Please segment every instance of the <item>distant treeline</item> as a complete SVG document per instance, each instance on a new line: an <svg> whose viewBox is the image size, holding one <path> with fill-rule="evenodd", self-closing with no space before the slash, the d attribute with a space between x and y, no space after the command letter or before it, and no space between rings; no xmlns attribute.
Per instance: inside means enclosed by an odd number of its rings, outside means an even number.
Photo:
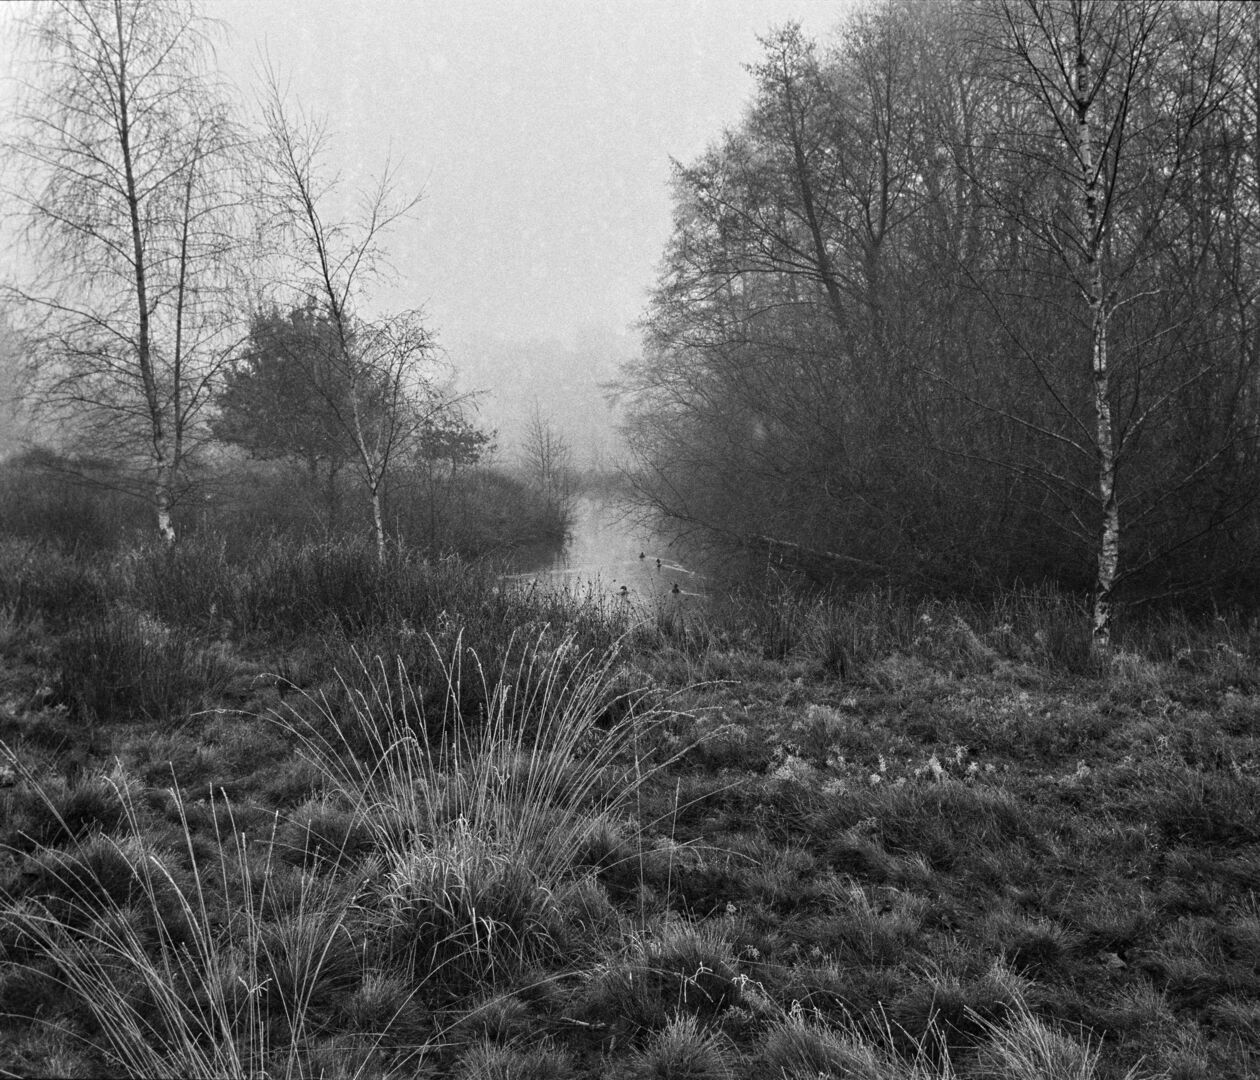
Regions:
<svg viewBox="0 0 1260 1080"><path fill-rule="evenodd" d="M1260 8L1242 4L886 1L863 8L821 44L790 25L767 39L744 120L674 174L675 223L646 323L646 355L622 373L641 497L670 523L713 545L798 567L813 577L965 593L1042 580L1095 595L1096 640L1107 641L1111 600L1168 597L1196 603L1254 600L1260 592L1257 363L1260 353Z"/></svg>

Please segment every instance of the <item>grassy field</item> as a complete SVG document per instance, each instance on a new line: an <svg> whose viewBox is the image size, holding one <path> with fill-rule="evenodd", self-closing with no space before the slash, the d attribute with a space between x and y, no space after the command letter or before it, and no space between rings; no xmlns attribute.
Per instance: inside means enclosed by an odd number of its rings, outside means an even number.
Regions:
<svg viewBox="0 0 1260 1080"><path fill-rule="evenodd" d="M1092 658L1083 611L1056 593L1011 595L984 608L903 601L880 593L838 601L762 589L697 612L684 604L637 611L615 602L508 587L486 566L397 556L383 569L361 545L270 541L228 548L204 537L175 548L70 553L18 538L0 546L0 1074L267 1077L986 1078L1245 1077L1260 1068L1260 628L1220 619L1197 626L1169 616L1126 627L1108 667Z"/></svg>

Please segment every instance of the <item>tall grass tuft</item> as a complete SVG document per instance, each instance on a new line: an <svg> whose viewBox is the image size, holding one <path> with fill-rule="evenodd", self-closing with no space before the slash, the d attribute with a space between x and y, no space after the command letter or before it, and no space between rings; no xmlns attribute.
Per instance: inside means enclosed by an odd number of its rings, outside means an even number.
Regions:
<svg viewBox="0 0 1260 1080"><path fill-rule="evenodd" d="M628 1074L631 1080L729 1080L736 1075L735 1066L736 1055L729 1041L721 1032L704 1028L693 1015L675 1016L662 1030L651 1036L644 1047L633 1057Z"/></svg>
<svg viewBox="0 0 1260 1080"><path fill-rule="evenodd" d="M957 1075L949 1058L935 1061L919 1045L911 1045L902 1056L891 1048L891 1034L886 1025L871 1032L852 1025L832 1026L798 1006L775 1023L767 1035L760 1059L762 1075L781 1077L785 1080L814 1080L818 1077L860 1077L864 1080L955 1080Z"/></svg>
<svg viewBox="0 0 1260 1080"><path fill-rule="evenodd" d="M309 700L286 711L279 719L327 776L330 786L370 829L386 867L380 911L384 933L414 972L434 972L451 984L496 980L562 952L567 928L587 915L563 911L567 883L592 872L577 862L592 836L601 831L660 762L646 764L642 744L665 714L644 692L617 689L614 653L580 653L572 636L557 639L546 629L530 639L514 636L496 669L490 671L458 642L443 669L444 702L439 712L427 708L404 666L364 660L360 687L346 694L347 716L334 715L328 703ZM485 708L478 722L464 724L460 711L471 679Z"/></svg>
<svg viewBox="0 0 1260 1080"><path fill-rule="evenodd" d="M81 1034L90 1071L161 1077L244 1077L416 1072L444 1036L435 1013L470 992L493 992L503 982L582 952L572 939L610 929L591 914L601 890L583 856L589 836L608 824L652 770L645 745L665 712L643 693L621 689L614 654L581 653L575 641L546 630L510 641L497 668L489 669L457 645L444 667L446 715L426 716L402 666L366 663L371 691L349 695L350 716L333 717L312 701L309 719L295 709L282 721L328 780L325 797L260 837L216 799L197 809L172 790L175 850L156 842L125 774L104 778L121 809L107 833L82 831L67 818L64 792L46 792L47 818L58 823L55 836L22 830L0 888L0 986L56 984L61 1003L48 1022L70 1024ZM471 727L458 722L462 683L477 681L485 714ZM4 748L23 790L42 791L30 770Z"/></svg>
<svg viewBox="0 0 1260 1080"><path fill-rule="evenodd" d="M74 849L37 851L32 858L44 869L37 881L9 888L1 898L9 935L24 945L20 955L9 949L8 966L48 972L81 1016L88 1018L88 1056L96 1068L149 1077L238 1077L306 1075L306 1061L326 1026L330 994L352 988L365 974L350 928L354 890L338 880L307 875L282 920L272 915L270 845L260 854L226 814L231 828L215 833L217 857L199 858L187 818L181 813L186 851L163 851L144 838L140 815L125 786L116 789L128 824L125 836L89 836ZM379 1042L386 1032L367 1032Z"/></svg>
<svg viewBox="0 0 1260 1080"><path fill-rule="evenodd" d="M1022 997L1004 1022L999 1023L977 1016L976 1020L988 1037L978 1053L975 1075L983 1080L1092 1080L1099 1075L1101 1054L1098 1046L1088 1041L1080 1042L1055 1029L1033 1014ZM1137 1065L1122 1075L1121 1080L1139 1080L1143 1075Z"/></svg>

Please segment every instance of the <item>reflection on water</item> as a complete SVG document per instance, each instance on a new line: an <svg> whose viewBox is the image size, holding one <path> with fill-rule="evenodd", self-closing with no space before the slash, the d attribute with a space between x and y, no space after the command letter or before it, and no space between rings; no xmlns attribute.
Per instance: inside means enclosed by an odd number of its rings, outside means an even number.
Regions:
<svg viewBox="0 0 1260 1080"><path fill-rule="evenodd" d="M680 562L666 541L638 527L615 505L598 497L582 496L577 499L571 536L563 551L523 559L520 572L509 576L514 580L559 584L582 590L593 588L608 595L641 601L673 596L698 598L702 593L700 575Z"/></svg>

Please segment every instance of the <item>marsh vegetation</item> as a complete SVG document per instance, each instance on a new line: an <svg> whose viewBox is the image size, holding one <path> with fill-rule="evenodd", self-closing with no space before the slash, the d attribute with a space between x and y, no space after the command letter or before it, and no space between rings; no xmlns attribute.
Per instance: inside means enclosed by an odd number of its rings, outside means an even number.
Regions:
<svg viewBox="0 0 1260 1080"><path fill-rule="evenodd" d="M1260 635L1243 619L1127 621L1112 662L1100 666L1079 602L1053 591L1009 593L980 605L873 593L840 597L766 580L707 602L634 609L608 596L509 583L491 563L391 553L382 566L371 540L201 534L177 544L60 544L28 516L0 545L1 752L0 1007L8 1033L0 1069L13 1075L226 1076L502 1076L1243 1077L1255 1071L1260 1019Z"/></svg>

